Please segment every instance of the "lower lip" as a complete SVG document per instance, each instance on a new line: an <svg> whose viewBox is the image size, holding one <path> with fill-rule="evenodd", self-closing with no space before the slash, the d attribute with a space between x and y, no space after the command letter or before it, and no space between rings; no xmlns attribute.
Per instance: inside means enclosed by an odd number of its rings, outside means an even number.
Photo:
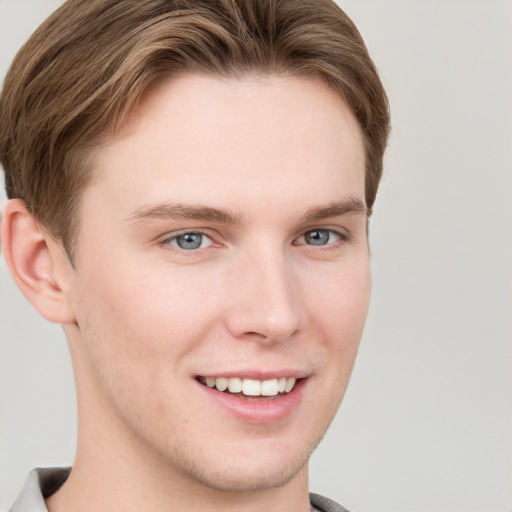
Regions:
<svg viewBox="0 0 512 512"><path fill-rule="evenodd" d="M196 381L198 385L206 395L218 405L226 410L234 416L240 421L253 424L269 424L278 422L286 418L296 410L301 401L308 378L304 378L297 381L291 392L274 397L254 399L247 399L228 393L219 391L208 387Z"/></svg>

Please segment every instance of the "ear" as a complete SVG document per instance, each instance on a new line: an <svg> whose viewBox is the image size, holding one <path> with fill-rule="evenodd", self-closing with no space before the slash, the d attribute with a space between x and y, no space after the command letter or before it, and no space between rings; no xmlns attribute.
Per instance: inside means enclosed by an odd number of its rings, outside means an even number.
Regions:
<svg viewBox="0 0 512 512"><path fill-rule="evenodd" d="M70 280L73 270L62 247L41 230L39 225L22 200L18 199L13 199L8 201L4 210L2 225L2 251L6 262L15 282L22 293L41 315L49 321L62 324L75 322L74 313L66 290L70 289Z"/></svg>

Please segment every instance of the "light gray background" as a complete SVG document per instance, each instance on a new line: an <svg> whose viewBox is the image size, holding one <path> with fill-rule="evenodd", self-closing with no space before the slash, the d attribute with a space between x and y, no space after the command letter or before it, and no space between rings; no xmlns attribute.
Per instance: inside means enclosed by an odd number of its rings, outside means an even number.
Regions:
<svg viewBox="0 0 512 512"><path fill-rule="evenodd" d="M511 0L340 0L342 6L358 25L381 72L392 103L393 134L386 162L386 171L371 227L374 279L372 306L355 372L342 409L311 463L311 489L336 499L357 512L512 512L512 148L512 4ZM74 392L66 345L61 329L38 318L13 286L4 263L0 261L1 282L0 407L0 510L6 510L15 497L27 472L34 466L72 463L75 439ZM14 53L45 16L62 2L58 0L0 0L0 78L4 75Z"/></svg>

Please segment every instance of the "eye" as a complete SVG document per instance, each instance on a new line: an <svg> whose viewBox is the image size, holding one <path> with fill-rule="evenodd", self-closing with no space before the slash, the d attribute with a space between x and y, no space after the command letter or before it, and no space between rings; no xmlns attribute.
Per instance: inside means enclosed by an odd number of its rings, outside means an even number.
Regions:
<svg viewBox="0 0 512 512"><path fill-rule="evenodd" d="M341 239L345 239L346 237L340 233L336 231L329 229L314 229L308 231L302 236L298 239L297 243L318 246L323 246L331 244Z"/></svg>
<svg viewBox="0 0 512 512"><path fill-rule="evenodd" d="M174 235L165 240L164 243L170 245L174 246L186 251L193 251L199 249L205 248L212 244L212 240L208 236L202 233L198 232L187 232L175 235Z"/></svg>

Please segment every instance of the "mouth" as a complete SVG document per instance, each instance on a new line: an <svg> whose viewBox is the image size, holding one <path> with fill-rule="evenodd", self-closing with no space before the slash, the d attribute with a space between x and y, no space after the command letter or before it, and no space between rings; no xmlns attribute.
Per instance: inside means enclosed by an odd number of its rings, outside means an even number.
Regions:
<svg viewBox="0 0 512 512"><path fill-rule="evenodd" d="M212 389L220 392L236 396L240 398L253 399L263 398L268 399L275 398L290 393L294 388L298 381L303 380L292 377L283 377L265 380L259 380L247 378L231 377L208 377L198 376L197 379L199 383Z"/></svg>
<svg viewBox="0 0 512 512"><path fill-rule="evenodd" d="M218 410L227 412L238 421L246 424L261 425L277 424L289 417L299 408L311 375L306 372L295 372L294 376L284 373L276 373L272 375L257 375L257 371L251 371L244 375L243 373L236 376L225 374L218 376L211 375L207 376L199 375L195 377L198 386L209 404L215 405L213 411ZM264 377L261 381L257 377Z"/></svg>

